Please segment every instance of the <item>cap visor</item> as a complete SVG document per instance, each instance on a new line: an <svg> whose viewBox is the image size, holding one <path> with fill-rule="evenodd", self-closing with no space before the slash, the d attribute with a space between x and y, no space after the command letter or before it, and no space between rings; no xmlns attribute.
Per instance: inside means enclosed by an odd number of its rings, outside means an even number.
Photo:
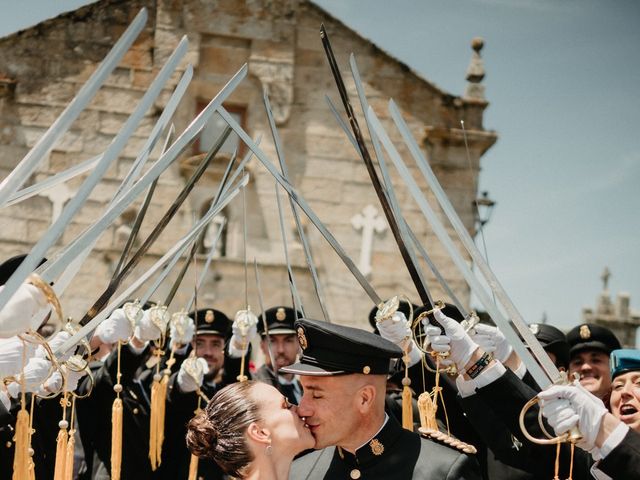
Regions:
<svg viewBox="0 0 640 480"><path fill-rule="evenodd" d="M315 376L326 376L341 375L347 372L340 370L330 370L320 367L312 365L300 363L299 362L292 365L285 367L280 368L278 372L287 373L300 375Z"/></svg>
<svg viewBox="0 0 640 480"><path fill-rule="evenodd" d="M570 356L586 350L596 350L601 351L607 354L611 353L612 349L604 343L599 341L592 341L588 342L580 343L570 349Z"/></svg>
<svg viewBox="0 0 640 480"><path fill-rule="evenodd" d="M269 335L294 335L298 332L290 328L275 328L271 329L270 327L269 331ZM264 336L265 332L264 331L260 333Z"/></svg>

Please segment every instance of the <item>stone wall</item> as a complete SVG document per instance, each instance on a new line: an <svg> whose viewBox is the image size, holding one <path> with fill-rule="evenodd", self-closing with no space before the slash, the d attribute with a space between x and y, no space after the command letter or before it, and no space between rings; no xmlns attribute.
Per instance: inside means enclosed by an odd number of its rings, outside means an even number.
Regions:
<svg viewBox="0 0 640 480"><path fill-rule="evenodd" d="M319 25L325 24L355 107L358 100L348 69L348 54L355 53L368 98L399 147L402 143L385 109L388 98L393 96L464 222L472 234L480 157L496 140L495 134L482 129L482 114L487 102L449 95L428 82L316 6L301 0L267 0L259 1L152 0L146 1L102 1L0 41L0 74L17 82L0 96L0 167L7 173L59 114L142 5L149 7L150 19L145 31L104 88L34 177L36 181L104 150L154 75L185 33L190 41L187 61L195 66L195 75L174 119L178 132L186 127L202 103L210 100L243 63L248 63L250 74L226 104L244 112L244 127L253 138L262 136L261 147L277 165L277 159L262 100L263 89L268 91L293 183L355 261L360 255L361 237L350 221L369 204L382 212L363 163L335 121L324 99L326 93L338 104L339 98L320 42ZM259 311L252 265L254 257L261 265L263 292L267 306L290 301L273 179L254 158L247 169L252 178L246 192L247 216L244 222L240 198L228 207L227 257L218 259L199 296L200 307L212 304L230 314L243 307L245 294L242 231L246 222L250 305ZM331 319L337 322L364 325L372 303L312 225L306 227ZM68 312L78 317L106 283L119 248L117 224L105 234L62 301ZM0 256L27 250L49 224L51 203L47 198L39 197L1 211ZM389 229L373 238L371 282L382 298L401 293L420 303ZM111 172L60 242L64 244L95 218L109 199L170 94L167 89ZM392 171L394 185L405 216L456 293L468 302L468 290L397 175ZM220 156L144 263L149 266L190 225L211 197L223 171L226 157ZM321 316L285 194L281 194L293 268L308 316ZM162 179L142 234L148 233L190 172L197 152L189 151ZM193 290L193 281L187 281L173 305L184 303ZM464 119L470 146L470 163L464 145L459 121ZM435 299L443 296L432 275L426 275ZM399 148L408 164L413 165L406 148ZM360 106L356 107L363 128ZM73 191L79 182L69 182ZM170 288L166 284L158 298Z"/></svg>

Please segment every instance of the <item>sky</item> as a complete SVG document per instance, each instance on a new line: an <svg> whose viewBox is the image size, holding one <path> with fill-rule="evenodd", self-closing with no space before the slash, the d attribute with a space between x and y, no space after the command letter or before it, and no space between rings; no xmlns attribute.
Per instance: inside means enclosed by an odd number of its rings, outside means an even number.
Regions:
<svg viewBox="0 0 640 480"><path fill-rule="evenodd" d="M545 315L548 322L566 329L579 323L583 306L593 306L603 286L600 277L606 265L612 273L609 284L612 296L625 291L631 295L631 309L640 310L640 136L637 132L640 113L640 27L640 3L636 0L319 0L313 1L447 92L461 96L465 89L465 72L471 57L470 40L478 35L484 39L485 87L490 104L485 112L484 127L498 132L499 140L482 158L479 191L486 190L497 203L490 221L484 228L489 264L528 322L539 322ZM0 37L89 2L81 0L0 0Z"/></svg>

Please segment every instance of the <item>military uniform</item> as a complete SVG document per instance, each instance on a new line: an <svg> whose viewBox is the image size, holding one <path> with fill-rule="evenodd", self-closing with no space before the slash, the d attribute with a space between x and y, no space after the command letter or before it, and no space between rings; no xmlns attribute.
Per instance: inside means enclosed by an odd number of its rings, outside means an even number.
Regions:
<svg viewBox="0 0 640 480"><path fill-rule="evenodd" d="M292 308L284 306L276 306L266 310L260 315L257 330L263 341L267 341L264 324L266 321L269 336L282 335L295 335L296 333L294 326L295 321L303 315L299 312ZM281 393L287 397L288 401L294 404L298 404L302 394L302 388L298 379L294 377L292 381L289 381L280 375L276 379L276 375L271 366L264 364L254 373L254 379L268 384L278 389Z"/></svg>
<svg viewBox="0 0 640 480"><path fill-rule="evenodd" d="M289 478L293 480L306 479L310 480L331 479L393 480L418 479L430 480L455 479L480 479L476 462L471 458L449 447L433 442L403 428L393 417L389 416L385 426L372 440L352 454L337 447L331 447L310 453L294 461L291 470Z"/></svg>
<svg viewBox="0 0 640 480"><path fill-rule="evenodd" d="M120 363L121 379L120 383L123 387L120 397L123 403L122 461L121 478L143 480L153 478L149 457L149 402L146 393L134 375L147 357L149 346L141 351L135 351L128 345L122 345L120 352ZM114 349L95 374L93 390L88 398L77 401L76 406L79 430L82 434L83 445L93 449L102 463L110 470L111 450L111 429L112 405L116 395L112 387L117 383L117 349ZM90 380L86 377L79 387L80 394L85 394L90 387Z"/></svg>
<svg viewBox="0 0 640 480"><path fill-rule="evenodd" d="M191 457L186 445L187 424L194 415L198 405L198 396L196 392L182 392L177 381L178 371L171 375L168 386L165 419L164 443L162 449L162 459L160 467L156 470L154 478L166 480L187 479ZM191 318L197 318L200 322L196 330L196 335L216 335L226 339L229 335L231 321L223 312L209 308L190 313ZM221 388L236 381L240 371L241 359L229 357L227 348L225 348L225 358L220 377L211 382L204 382L200 389L208 398L212 398ZM198 479L209 480L216 480L224 478L224 474L218 465L211 459L201 458L198 463ZM186 354L187 357L191 351L191 345ZM206 406L203 400L202 409ZM211 312L210 316L206 315Z"/></svg>
<svg viewBox="0 0 640 480"><path fill-rule="evenodd" d="M395 418L385 414L385 420L380 430L353 454L337 446L310 453L293 462L290 479L414 479L480 479L478 464L474 458L450 447L439 444L402 428ZM300 361L281 370L287 373L322 377L334 375L362 374L367 375L386 375L389 370L389 361L402 357L402 350L391 342L372 333L353 328L305 319L300 319L295 325L302 350ZM302 414L304 397L298 412Z"/></svg>

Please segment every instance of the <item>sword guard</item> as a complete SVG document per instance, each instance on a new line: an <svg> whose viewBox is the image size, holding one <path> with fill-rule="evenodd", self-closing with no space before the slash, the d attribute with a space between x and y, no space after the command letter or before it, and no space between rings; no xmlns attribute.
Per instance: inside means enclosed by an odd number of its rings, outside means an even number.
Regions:
<svg viewBox="0 0 640 480"><path fill-rule="evenodd" d="M582 439L582 435L577 426L574 427L560 436L555 436L550 435L544 426L541 408L538 412L538 422L542 431L548 438L544 439L533 437L528 431L525 424L524 419L528 411L539 402L539 398L535 396L524 405L520 413L519 422L521 430L526 438L531 442L542 445L555 445L559 443L570 443L574 444ZM569 382L566 372L561 372L562 379L555 384L569 385L572 382Z"/></svg>

